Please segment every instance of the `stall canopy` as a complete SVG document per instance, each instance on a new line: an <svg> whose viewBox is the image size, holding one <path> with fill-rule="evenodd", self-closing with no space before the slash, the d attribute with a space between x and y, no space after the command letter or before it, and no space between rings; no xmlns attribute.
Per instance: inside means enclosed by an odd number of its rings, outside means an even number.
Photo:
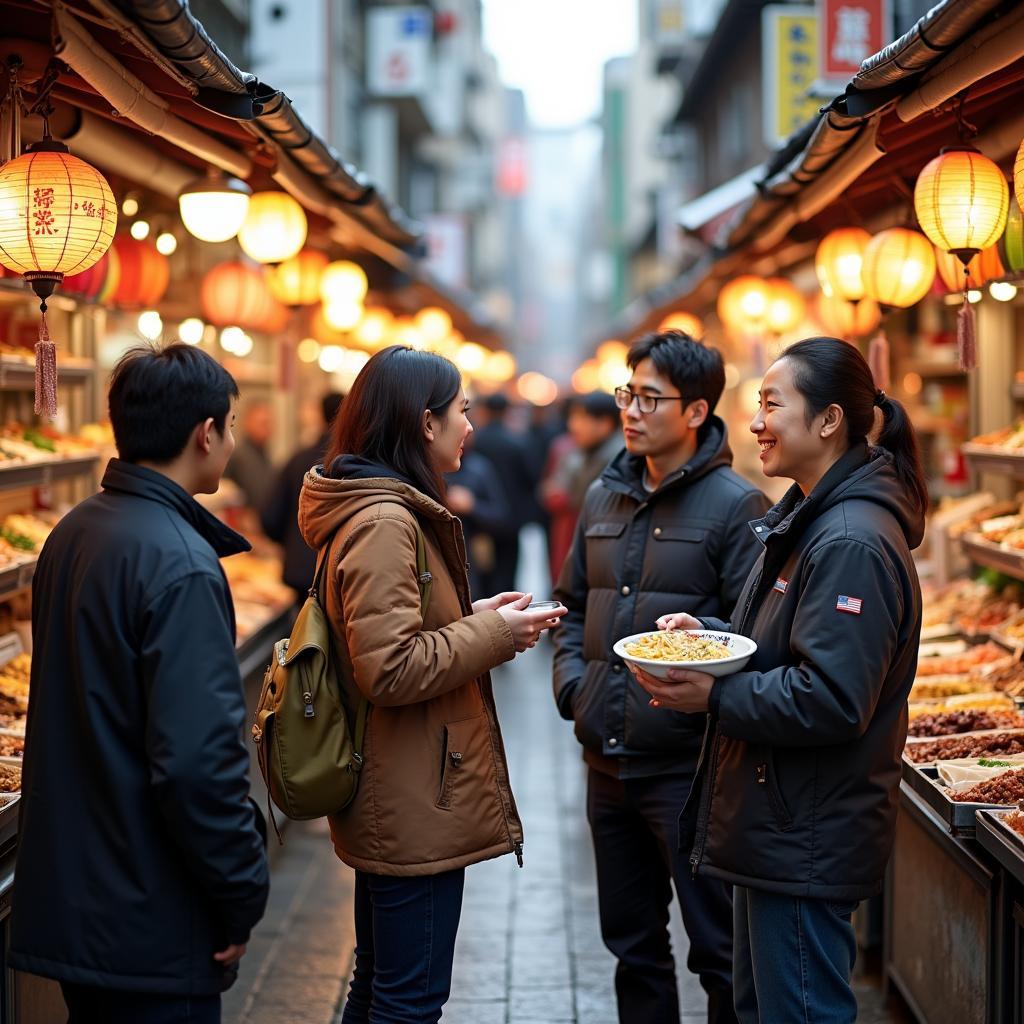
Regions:
<svg viewBox="0 0 1024 1024"><path fill-rule="evenodd" d="M752 194L709 232L698 232L707 247L705 257L668 288L639 299L626 310L615 334L628 337L653 328L667 312L683 306L697 309L711 305L721 284L741 266L759 273L774 274L811 254L815 241L832 228L849 222L877 228L903 219L912 208L913 183L920 169L944 147L966 141L1006 167L1024 136L1024 116L1019 103L1024 66L1024 3L993 0L944 0L929 11L908 33L865 61L842 93L821 109L819 115L772 155Z"/></svg>

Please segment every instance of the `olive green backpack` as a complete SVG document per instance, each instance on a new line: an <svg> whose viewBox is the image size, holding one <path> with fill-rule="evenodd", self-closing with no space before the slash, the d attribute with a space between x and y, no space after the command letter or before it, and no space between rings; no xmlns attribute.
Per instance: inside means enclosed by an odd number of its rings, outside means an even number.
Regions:
<svg viewBox="0 0 1024 1024"><path fill-rule="evenodd" d="M360 697L353 727L348 721L335 662L331 654L331 632L322 591L326 565L329 561L333 536L322 550L314 580L288 638L278 641L265 676L252 731L262 775L270 798L287 817L298 820L318 818L342 811L354 798L363 761L361 754L369 707L368 700ZM433 578L428 570L424 537L417 523L416 569L420 593L421 614L426 612Z"/></svg>

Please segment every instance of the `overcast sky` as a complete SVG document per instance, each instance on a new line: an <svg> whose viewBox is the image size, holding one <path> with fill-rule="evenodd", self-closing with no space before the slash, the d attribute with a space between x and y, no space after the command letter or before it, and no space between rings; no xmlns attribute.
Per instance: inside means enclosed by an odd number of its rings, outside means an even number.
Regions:
<svg viewBox="0 0 1024 1024"><path fill-rule="evenodd" d="M635 49L637 37L635 0L484 0L484 27L486 47L499 59L502 77L507 85L524 89L532 123L546 127L561 127L576 124L594 115L600 109L603 65L609 58L630 53Z"/></svg>

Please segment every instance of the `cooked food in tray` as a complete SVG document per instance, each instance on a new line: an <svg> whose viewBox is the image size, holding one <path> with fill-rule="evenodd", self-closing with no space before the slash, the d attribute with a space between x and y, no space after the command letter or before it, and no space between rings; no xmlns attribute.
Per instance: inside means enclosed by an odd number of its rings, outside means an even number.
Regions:
<svg viewBox="0 0 1024 1024"><path fill-rule="evenodd" d="M648 634L625 645L626 652L638 658L679 662L713 661L728 658L733 654L728 647L706 635L696 635L680 630L665 630Z"/></svg>
<svg viewBox="0 0 1024 1024"><path fill-rule="evenodd" d="M963 695L952 696L940 701L912 701L909 706L909 719L912 724L920 718L929 715L939 715L967 711L1013 711L1015 707L1014 701L1009 695L989 691Z"/></svg>
<svg viewBox="0 0 1024 1024"><path fill-rule="evenodd" d="M971 734L960 736L950 736L928 741L907 743L904 754L914 763L925 764L940 760L959 758L996 758L1003 754L1024 754L1024 732L1001 732L999 733Z"/></svg>
<svg viewBox="0 0 1024 1024"><path fill-rule="evenodd" d="M969 648L963 653L941 657L923 659L918 663L917 678L933 676L964 674L988 666L993 667L1012 664L1017 658L1000 645L990 642Z"/></svg>
<svg viewBox="0 0 1024 1024"><path fill-rule="evenodd" d="M1024 813L1018 810L1006 815L1002 820L1007 826L1019 834L1024 838Z"/></svg>
<svg viewBox="0 0 1024 1024"><path fill-rule="evenodd" d="M21 768L17 766L0 763L0 792L9 793L20 791L21 787Z"/></svg>
<svg viewBox="0 0 1024 1024"><path fill-rule="evenodd" d="M1010 710L987 710L970 709L939 713L923 714L910 722L909 735L916 737L936 737L966 733L981 730L1011 729L1024 728L1024 714Z"/></svg>
<svg viewBox="0 0 1024 1024"><path fill-rule="evenodd" d="M989 684L985 681L978 680L968 675L931 676L914 683L910 696L910 701L928 700L948 698L958 695L966 695L977 692L982 689L987 689Z"/></svg>
<svg viewBox="0 0 1024 1024"><path fill-rule="evenodd" d="M950 799L956 802L984 803L1008 805L1015 804L1024 798L1024 769L1017 768L1006 771L990 779L980 782L968 789L950 794Z"/></svg>

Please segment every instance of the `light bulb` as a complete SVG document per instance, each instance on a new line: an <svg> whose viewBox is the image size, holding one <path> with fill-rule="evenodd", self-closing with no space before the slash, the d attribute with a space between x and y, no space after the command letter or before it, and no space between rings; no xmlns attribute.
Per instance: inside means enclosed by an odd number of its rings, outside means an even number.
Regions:
<svg viewBox="0 0 1024 1024"><path fill-rule="evenodd" d="M228 178L219 172L211 169L208 175L187 185L179 195L179 211L186 229L195 237L203 241L214 243L226 241L237 234L248 212L251 190L248 185L238 179Z"/></svg>
<svg viewBox="0 0 1024 1024"><path fill-rule="evenodd" d="M1010 301L1016 296L1018 289L1016 285L1011 282L1003 281L995 281L989 284L989 293L992 298L1001 302L1006 302Z"/></svg>
<svg viewBox="0 0 1024 1024"><path fill-rule="evenodd" d="M127 196L122 203L121 211L124 216L129 217L133 217L139 212L139 203L137 198L133 196Z"/></svg>
<svg viewBox="0 0 1024 1024"><path fill-rule="evenodd" d="M149 340L153 341L160 337L163 327L162 319L159 313L153 310L148 310L143 312L139 315L137 324L139 333Z"/></svg>
<svg viewBox="0 0 1024 1024"><path fill-rule="evenodd" d="M316 363L321 353L321 347L319 342L315 338L308 337L299 342L296 353L300 361L304 363Z"/></svg>
<svg viewBox="0 0 1024 1024"><path fill-rule="evenodd" d="M340 346L334 345L326 345L321 351L319 357L319 364L321 369L325 372L330 373L334 373L341 369L345 356L345 349Z"/></svg>
<svg viewBox="0 0 1024 1024"><path fill-rule="evenodd" d="M179 325L178 332L179 339L184 343L190 345L197 345L202 341L205 330L205 324L201 319L192 317L185 320Z"/></svg>
<svg viewBox="0 0 1024 1024"><path fill-rule="evenodd" d="M150 225L148 221L143 220L139 220L132 223L130 230L131 237L137 240L143 240L147 238L150 232Z"/></svg>
<svg viewBox="0 0 1024 1024"><path fill-rule="evenodd" d="M162 255L169 256L175 252L178 244L175 235L169 232L162 232L156 239L155 244L157 249Z"/></svg>
<svg viewBox="0 0 1024 1024"><path fill-rule="evenodd" d="M245 332L240 328L236 326L227 326L221 331L220 338L220 344L222 349L232 354L239 354L238 349L244 345Z"/></svg>
<svg viewBox="0 0 1024 1024"><path fill-rule="evenodd" d="M978 289L970 289L967 293L967 298L970 303L975 304L979 303L983 297L982 291Z"/></svg>

